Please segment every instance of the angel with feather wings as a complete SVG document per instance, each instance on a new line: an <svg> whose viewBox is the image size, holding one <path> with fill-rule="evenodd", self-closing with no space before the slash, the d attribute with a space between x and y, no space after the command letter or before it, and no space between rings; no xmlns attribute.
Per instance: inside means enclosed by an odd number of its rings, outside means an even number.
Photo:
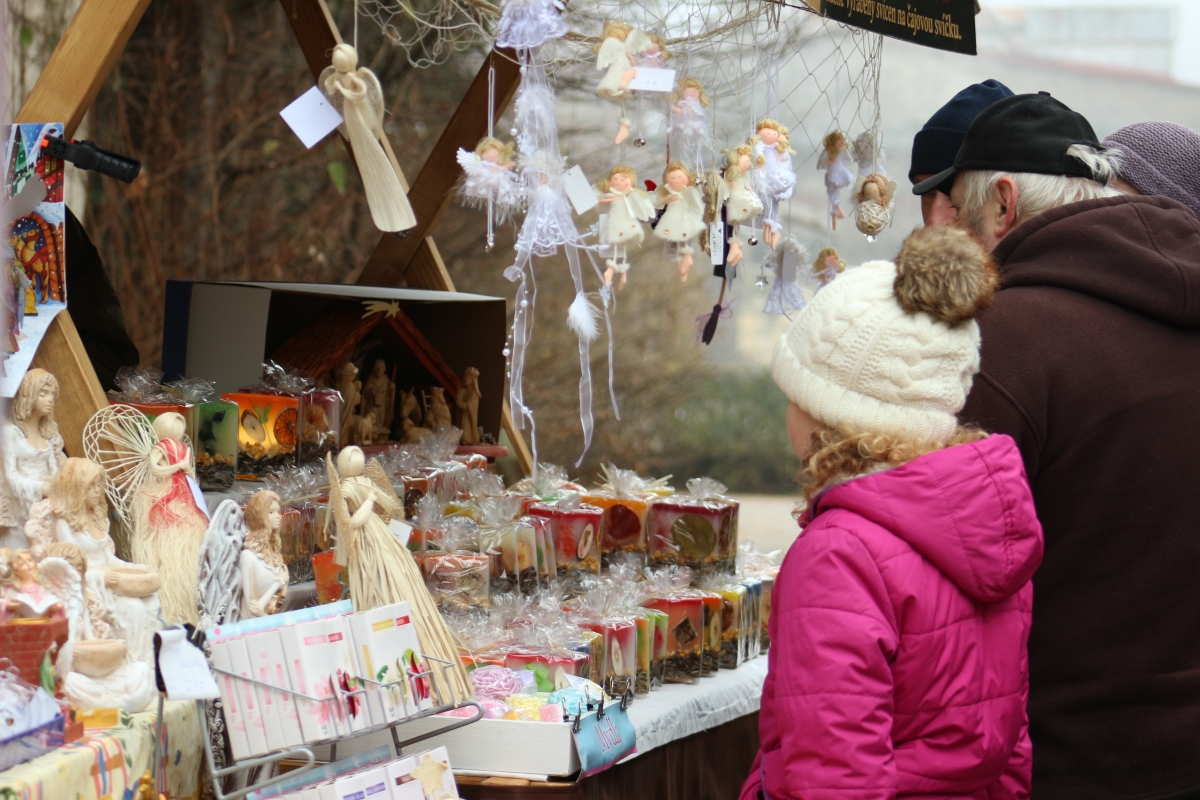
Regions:
<svg viewBox="0 0 1200 800"><path fill-rule="evenodd" d="M609 20L605 24L598 43L593 50L597 54L596 69L606 71L595 91L602 98L620 103L622 108L618 132L613 143L620 144L628 138L630 122L626 115L625 104L630 92L628 86L636 74L637 56L654 50L657 44L646 35L622 20Z"/></svg>
<svg viewBox="0 0 1200 800"><path fill-rule="evenodd" d="M464 173L458 185L457 191L464 204L471 207L489 206L494 213L496 222L502 224L516 215L524 205L524 193L523 188L515 172L514 143L505 143L495 138L487 137L480 141L473 152L462 148L457 150L457 160Z"/></svg>
<svg viewBox="0 0 1200 800"><path fill-rule="evenodd" d="M416 226L416 219L399 178L380 141L385 135L383 128L383 92L377 76L367 67L358 68L358 54L354 47L340 43L333 49L332 64L321 73L318 85L345 120L338 130L351 143L374 224L382 231L394 233Z"/></svg>

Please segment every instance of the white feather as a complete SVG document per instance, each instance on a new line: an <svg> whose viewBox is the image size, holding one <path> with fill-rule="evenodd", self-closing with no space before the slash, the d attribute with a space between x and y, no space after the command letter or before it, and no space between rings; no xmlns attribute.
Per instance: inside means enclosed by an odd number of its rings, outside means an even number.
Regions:
<svg viewBox="0 0 1200 800"><path fill-rule="evenodd" d="M590 343L598 337L599 333L598 319L601 311L591 304L583 292L579 292L570 306L568 313L568 326L583 340Z"/></svg>

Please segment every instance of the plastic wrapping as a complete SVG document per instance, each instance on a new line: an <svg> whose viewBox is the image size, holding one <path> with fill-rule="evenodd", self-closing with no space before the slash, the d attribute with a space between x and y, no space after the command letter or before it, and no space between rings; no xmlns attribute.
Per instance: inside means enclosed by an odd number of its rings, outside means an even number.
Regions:
<svg viewBox="0 0 1200 800"><path fill-rule="evenodd" d="M604 567L617 563L625 564L639 571L646 566L647 526L650 503L659 495L649 490L650 486L661 487L669 477L652 481L642 478L635 471L619 469L610 464L601 466L606 480L594 490L584 495L584 501L605 511L604 534L602 541L602 563Z"/></svg>
<svg viewBox="0 0 1200 800"><path fill-rule="evenodd" d="M712 569L733 575L736 555L738 505L736 501L723 496L725 486L706 478L688 480L689 493L656 499L650 506L648 555L651 568L680 564L697 570Z"/></svg>
<svg viewBox="0 0 1200 800"><path fill-rule="evenodd" d="M760 578L749 577L740 579L739 583L747 589L747 600L743 617L744 623L747 627L746 642L746 659L755 658L763 652L762 641L762 634L765 629L763 622L763 582Z"/></svg>
<svg viewBox="0 0 1200 800"><path fill-rule="evenodd" d="M300 395L299 434L298 460L300 464L324 462L327 453L336 453L340 443L339 433L342 399L339 392L333 389L314 389Z"/></svg>
<svg viewBox="0 0 1200 800"><path fill-rule="evenodd" d="M692 574L688 568L674 567L659 571L646 570L646 590L655 596L643 603L645 607L663 612L667 617L667 632L665 639L664 681L670 683L693 683L701 677L704 636L704 604L700 595L688 589Z"/></svg>
<svg viewBox="0 0 1200 800"><path fill-rule="evenodd" d="M578 594L582 589L581 583L589 576L598 576L600 572L600 541L603 534L603 524L604 512L599 508L583 503L577 493L567 492L555 503L533 503L528 510L529 515L542 517L549 520L550 535L554 543L556 572L567 595Z"/></svg>
<svg viewBox="0 0 1200 800"><path fill-rule="evenodd" d="M262 394L240 392L223 395L223 399L238 404L238 442L237 477L243 480L258 480L267 475L274 474L297 464L296 451L298 436L299 398L282 395Z"/></svg>
<svg viewBox="0 0 1200 800"><path fill-rule="evenodd" d="M747 604L751 601L747 587L726 576L714 575L701 576L698 582L699 588L721 598L720 617L716 621L715 630L710 632L712 639L712 649L716 653L720 669L738 668L750 655L749 641L750 629L743 620L750 611Z"/></svg>
<svg viewBox="0 0 1200 800"><path fill-rule="evenodd" d="M480 525L478 533L480 551L487 554L491 562L491 581L492 593L517 592L526 595L535 594L539 588L539 576L537 566L537 539L535 527L527 522L517 521L512 518L520 507L520 499L511 497L494 497L481 500L479 504Z"/></svg>
<svg viewBox="0 0 1200 800"><path fill-rule="evenodd" d="M528 513L528 508L536 502L553 503L568 493L580 494L586 491L581 485L568 480L566 469L558 465L538 463L534 475L520 480L509 489L510 494L523 496L524 500L524 513Z"/></svg>
<svg viewBox="0 0 1200 800"><path fill-rule="evenodd" d="M416 554L428 588L435 602L444 610L488 607L490 603L490 560L487 554L458 551L430 551Z"/></svg>

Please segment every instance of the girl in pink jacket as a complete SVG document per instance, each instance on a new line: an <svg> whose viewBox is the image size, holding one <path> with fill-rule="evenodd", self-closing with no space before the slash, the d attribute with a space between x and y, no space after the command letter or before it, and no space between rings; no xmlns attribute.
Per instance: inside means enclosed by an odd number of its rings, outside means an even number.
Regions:
<svg viewBox="0 0 1200 800"><path fill-rule="evenodd" d="M769 666L760 712L760 751L740 799L1028 798L1032 755L1025 710L1028 687L1027 641L1031 618L1032 576L1042 557L1042 537L1019 452L1010 438L960 428L955 420L978 369L979 330L973 318L990 304L997 278L986 253L968 234L951 227L914 231L894 262L871 262L847 272L818 293L775 347L772 375L790 400L787 423L807 481L803 531L785 557L774 591Z"/></svg>

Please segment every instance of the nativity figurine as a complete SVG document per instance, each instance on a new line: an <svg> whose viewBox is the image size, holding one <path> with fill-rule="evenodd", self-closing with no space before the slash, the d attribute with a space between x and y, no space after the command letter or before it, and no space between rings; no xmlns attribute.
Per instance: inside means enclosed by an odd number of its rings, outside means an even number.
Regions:
<svg viewBox="0 0 1200 800"><path fill-rule="evenodd" d="M393 381L388 378L385 361L376 358L369 376L362 387L362 396L359 414L365 417L373 414L373 427L390 430L394 417L396 388Z"/></svg>
<svg viewBox="0 0 1200 800"><path fill-rule="evenodd" d="M434 431L452 425L452 418L450 410L445 399L443 387L432 387L426 402L426 406L424 414L424 427Z"/></svg>
<svg viewBox="0 0 1200 800"><path fill-rule="evenodd" d="M658 187L654 200L654 207L663 211L653 226L653 236L677 246L675 260L679 269L681 281L686 281L693 262L693 243L705 230L703 200L697 187L695 175L681 161L672 161L665 167L662 184Z"/></svg>
<svg viewBox="0 0 1200 800"><path fill-rule="evenodd" d="M40 368L31 368L25 375L10 406L9 421L2 425L3 481L0 490L4 493L2 507L5 518L0 521L0 546L24 549L27 545L24 529L31 507L45 496L48 487L66 457L63 451L63 441L54 418L54 410L59 390L58 382L52 374Z"/></svg>
<svg viewBox="0 0 1200 800"><path fill-rule="evenodd" d="M339 430L345 431L351 417L357 414L361 399L362 383L357 380L358 370L357 366L351 361L346 361L337 368L334 374L334 388L340 393L342 402L341 409L341 416Z"/></svg>
<svg viewBox="0 0 1200 800"><path fill-rule="evenodd" d="M620 274L618 290L625 285L630 263L628 259L628 247L641 245L645 235L643 223L654 218L654 208L645 192L637 187L637 175L631 167L624 165L616 165L609 172L607 177L596 183L594 187L599 203L608 207L607 220L600 232L599 242L612 248L612 257L606 260L604 274L605 286L611 285L615 274Z"/></svg>
<svg viewBox="0 0 1200 800"><path fill-rule="evenodd" d="M462 430L461 445L480 445L479 421L479 405L482 396L479 387L479 371L474 367L468 367L464 372L463 379L455 398L456 407L460 410L459 426Z"/></svg>

